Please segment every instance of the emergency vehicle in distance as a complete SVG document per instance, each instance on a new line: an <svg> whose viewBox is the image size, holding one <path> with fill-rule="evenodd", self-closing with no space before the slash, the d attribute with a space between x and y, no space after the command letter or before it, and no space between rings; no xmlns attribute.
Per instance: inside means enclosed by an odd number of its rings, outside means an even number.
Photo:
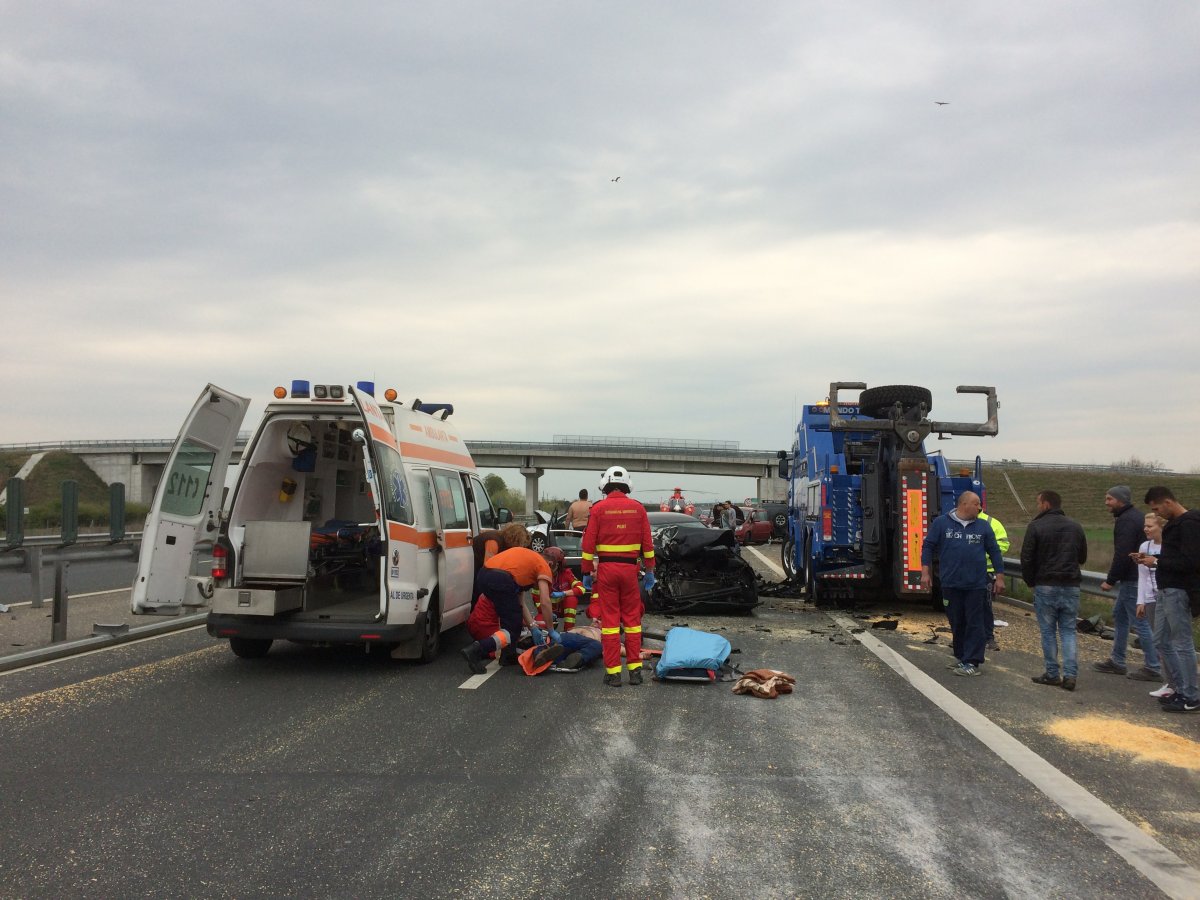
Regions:
<svg viewBox="0 0 1200 900"><path fill-rule="evenodd" d="M223 480L249 400L212 385L202 391L171 451L147 521L131 602L134 613L178 613L182 608L212 606L206 623L210 635L229 640L233 653L248 658L265 656L275 639L322 645L348 643L387 648L395 658L434 659L442 632L467 620L474 573L472 536L512 519L508 510L493 508L463 440L446 418L454 411L449 404L399 403L390 388L379 403L370 381L347 387L295 380L289 390L277 387L244 451L235 481L222 502ZM212 543L211 572L197 563L207 543Z"/></svg>
<svg viewBox="0 0 1200 900"><path fill-rule="evenodd" d="M980 459L976 456L974 468L952 473L941 451L925 451L924 442L929 435L997 435L998 405L994 387L959 386L958 394L986 394L988 419L983 423L932 422L927 416L933 406L931 392L921 386L895 385L870 388L859 382L833 382L827 401L804 406L791 451L780 451L779 476L789 479L787 533L781 556L787 576L805 583L809 601L824 606L907 598L930 601L940 609L940 586L936 573L931 587L921 588L921 546L930 523L939 514L953 509L958 495L968 489L985 498ZM839 391L861 390L857 404L839 400Z"/></svg>
<svg viewBox="0 0 1200 900"><path fill-rule="evenodd" d="M682 488L676 486L672 495L660 503L660 512L681 512L687 515L694 515L695 511L695 505L685 498L682 494Z"/></svg>

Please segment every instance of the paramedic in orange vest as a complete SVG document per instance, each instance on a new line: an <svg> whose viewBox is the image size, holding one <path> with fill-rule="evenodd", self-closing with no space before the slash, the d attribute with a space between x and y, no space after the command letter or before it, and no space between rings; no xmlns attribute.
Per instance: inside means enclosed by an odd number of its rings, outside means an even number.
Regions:
<svg viewBox="0 0 1200 900"><path fill-rule="evenodd" d="M560 639L557 631L551 630L548 637L538 626L521 597L522 592L538 587L541 599L541 610L544 621L553 622L551 602L552 575L549 565L541 555L526 547L512 547L493 556L485 563L476 580L477 586L483 596L479 597L468 623L468 629L476 640L461 652L472 672L480 675L486 671L484 659L493 654L497 655L501 665L516 664L515 642L520 638L523 623L527 625L536 644L545 645L548 639L558 643Z"/></svg>
<svg viewBox="0 0 1200 900"><path fill-rule="evenodd" d="M611 686L621 686L621 629L626 633L624 641L629 684L642 684L641 641L642 602L638 582L638 560L644 560L646 590L652 590L655 580L653 572L655 560L649 522L644 506L628 497L633 488L627 469L614 465L603 474L600 487L606 497L592 506L582 544L582 572L585 591L591 592L595 570L595 588L600 607L601 639L605 669L604 684Z"/></svg>

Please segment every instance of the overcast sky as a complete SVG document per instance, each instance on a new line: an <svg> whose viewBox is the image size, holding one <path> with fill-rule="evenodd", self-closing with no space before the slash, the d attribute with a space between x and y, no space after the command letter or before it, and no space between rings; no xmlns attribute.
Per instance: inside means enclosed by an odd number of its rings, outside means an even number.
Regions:
<svg viewBox="0 0 1200 900"><path fill-rule="evenodd" d="M935 419L983 420L983 402L954 397L957 384L995 384L1001 401L999 437L940 444L952 456L1102 464L1135 456L1184 471L1200 467L1200 5L1193 0L980 3L442 2L434 4L130 3L0 3L0 289L4 327L0 442L171 436L206 381L259 400L291 378L344 383L369 377L409 398L452 402L466 438L551 440L556 433L735 440L746 450L789 447L798 405L825 397L831 380L921 384L933 390Z"/></svg>

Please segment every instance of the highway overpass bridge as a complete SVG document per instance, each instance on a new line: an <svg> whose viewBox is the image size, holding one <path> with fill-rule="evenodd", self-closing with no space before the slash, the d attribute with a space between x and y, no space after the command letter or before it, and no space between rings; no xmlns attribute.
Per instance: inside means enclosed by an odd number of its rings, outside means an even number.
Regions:
<svg viewBox="0 0 1200 900"><path fill-rule="evenodd" d="M657 472L684 475L738 476L756 479L755 495L764 499L785 499L787 482L777 477L776 451L740 449L737 442L726 441L578 436L557 436L549 442L471 440L465 441L479 469L516 469L524 475L527 511L531 513L538 497L538 479L547 470L585 470L598 474L617 462L633 472ZM173 442L170 438L114 441L73 441L8 445L3 448L36 451L65 449L77 455L108 484L125 483L128 502L149 503L160 480ZM241 434L236 445L232 462L238 462L250 434Z"/></svg>

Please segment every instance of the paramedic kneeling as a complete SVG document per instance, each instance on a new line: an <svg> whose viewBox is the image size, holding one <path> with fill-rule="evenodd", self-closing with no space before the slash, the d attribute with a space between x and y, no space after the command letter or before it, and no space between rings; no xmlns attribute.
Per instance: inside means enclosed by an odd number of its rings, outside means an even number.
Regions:
<svg viewBox="0 0 1200 900"><path fill-rule="evenodd" d="M633 488L627 470L620 466L612 466L603 474L600 487L606 497L592 506L582 544L582 569L585 591L592 590L592 571L596 569L595 584L600 606L601 638L605 668L604 684L621 687L621 632L623 628L626 661L629 683L634 686L642 683L641 642L642 601L638 582L638 560L642 559L646 570L645 586L648 591L653 588L655 558L649 522L644 506L628 497Z"/></svg>
<svg viewBox="0 0 1200 900"><path fill-rule="evenodd" d="M534 619L520 597L523 591L538 587L541 599L541 610L545 622L554 622L550 598L552 577L549 565L541 555L525 547L514 547L491 556L477 576L476 583L482 597L490 603L477 602L472 614L474 625L468 619L468 629L477 640L461 651L473 673L482 674L487 670L483 660L495 652L503 665L516 663L516 655L513 645L520 636L522 623L528 624L536 643L545 644L546 636L534 623ZM495 619L488 617L488 605L494 610ZM490 636L486 636L487 628L495 627Z"/></svg>
<svg viewBox="0 0 1200 900"><path fill-rule="evenodd" d="M927 589L931 586L933 557L938 559L941 588L951 626L955 659L954 675L978 676L984 659L987 636L985 618L987 610L986 597L988 590L999 592L1004 590L1003 559L994 531L989 523L978 518L981 507L979 495L966 490L959 496L955 510L937 517L930 525L922 546L921 559L921 587ZM987 570L989 557L996 573L994 585L989 587Z"/></svg>

